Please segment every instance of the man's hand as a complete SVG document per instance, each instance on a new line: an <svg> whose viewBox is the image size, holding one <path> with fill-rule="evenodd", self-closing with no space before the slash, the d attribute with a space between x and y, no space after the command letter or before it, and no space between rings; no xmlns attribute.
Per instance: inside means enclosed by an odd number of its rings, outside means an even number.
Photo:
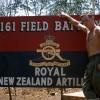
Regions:
<svg viewBox="0 0 100 100"><path fill-rule="evenodd" d="M62 12L61 11L61 15L66 15L66 13Z"/></svg>
<svg viewBox="0 0 100 100"><path fill-rule="evenodd" d="M68 15L64 12L62 11L61 11L59 13L59 17L64 17Z"/></svg>
<svg viewBox="0 0 100 100"><path fill-rule="evenodd" d="M70 16L66 13L62 11L61 14L63 16L69 17Z"/></svg>

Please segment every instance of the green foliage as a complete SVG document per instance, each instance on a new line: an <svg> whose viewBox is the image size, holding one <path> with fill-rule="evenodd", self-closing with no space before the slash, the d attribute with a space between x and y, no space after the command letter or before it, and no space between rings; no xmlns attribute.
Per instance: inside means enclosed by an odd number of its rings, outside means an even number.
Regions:
<svg viewBox="0 0 100 100"><path fill-rule="evenodd" d="M33 16L50 15L59 15L62 10L67 13L73 15L78 14L76 15L81 14L88 11L93 11L93 7L92 3L94 0L0 0L1 4L0 5L0 16L16 16L20 10L21 12L22 10L23 15L26 16L24 15L30 16L30 12ZM100 14L100 2L99 0L95 0L95 8Z"/></svg>
<svg viewBox="0 0 100 100"><path fill-rule="evenodd" d="M51 13L52 15L56 15L59 14L59 13L62 9L63 11L68 13L71 14L81 14L82 12L84 3L86 3L86 0L54 0L56 1L52 7L52 12Z"/></svg>

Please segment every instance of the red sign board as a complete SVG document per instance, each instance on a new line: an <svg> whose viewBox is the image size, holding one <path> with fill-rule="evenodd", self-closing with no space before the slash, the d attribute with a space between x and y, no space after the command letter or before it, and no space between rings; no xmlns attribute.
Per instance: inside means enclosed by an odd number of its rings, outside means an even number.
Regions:
<svg viewBox="0 0 100 100"><path fill-rule="evenodd" d="M40 43L44 40L45 36L51 35L55 36L56 39L59 43L61 45L62 51L85 51L85 34L81 31L79 31L73 30L73 26L69 23L68 22L66 18L62 18L53 16L46 16L40 17L34 16L36 17L0 17L0 42L1 48L0 46L0 51L35 51L38 47ZM73 44L74 42L74 46Z"/></svg>
<svg viewBox="0 0 100 100"><path fill-rule="evenodd" d="M0 72L0 86L9 86L7 85L14 86L23 86L44 87L80 87L81 85L82 80L87 61L86 44L86 33L85 33L72 25L66 18L64 18L56 16L35 16L27 17L23 16L25 17L0 17L0 67L1 65ZM98 14L96 17L95 15L95 20L96 24L100 25L100 17ZM4 80L8 80L11 78L13 82L4 83ZM75 19L80 20L78 16L73 16ZM18 80L20 80L20 83L18 83ZM29 79L31 81L28 83ZM24 84L23 82L24 79ZM45 82L47 83L42 83Z"/></svg>

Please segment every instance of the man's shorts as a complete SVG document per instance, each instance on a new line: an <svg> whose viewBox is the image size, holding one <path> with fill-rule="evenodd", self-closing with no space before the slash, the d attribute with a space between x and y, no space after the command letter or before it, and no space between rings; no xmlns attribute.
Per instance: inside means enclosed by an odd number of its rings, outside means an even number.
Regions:
<svg viewBox="0 0 100 100"><path fill-rule="evenodd" d="M94 99L99 97L100 99L100 54L97 54L89 57L89 62L87 66L87 68L84 75L83 87L83 91L86 97L86 98L90 99Z"/></svg>

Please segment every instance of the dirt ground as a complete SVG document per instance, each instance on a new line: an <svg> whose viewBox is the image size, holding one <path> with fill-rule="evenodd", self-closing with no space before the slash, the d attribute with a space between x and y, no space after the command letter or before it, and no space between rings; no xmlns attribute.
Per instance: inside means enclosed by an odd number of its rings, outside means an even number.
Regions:
<svg viewBox="0 0 100 100"><path fill-rule="evenodd" d="M62 89L62 92L61 89L57 88L10 88L11 95L11 99L9 95L9 89L7 88L2 87L4 88L0 88L0 100L61 100L61 92L62 94L65 93L71 93L81 91L81 88L70 88Z"/></svg>

